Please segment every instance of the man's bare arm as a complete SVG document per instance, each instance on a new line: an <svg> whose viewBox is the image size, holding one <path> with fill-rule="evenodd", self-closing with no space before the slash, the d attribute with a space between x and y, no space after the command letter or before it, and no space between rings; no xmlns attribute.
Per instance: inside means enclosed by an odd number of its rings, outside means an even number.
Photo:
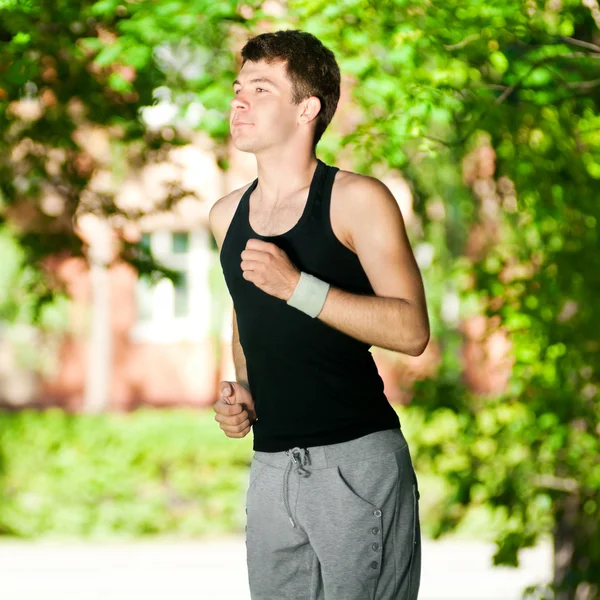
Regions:
<svg viewBox="0 0 600 600"><path fill-rule="evenodd" d="M408 240L401 212L394 197L384 184L373 178L352 174L344 180L344 196L347 202L348 228L352 244L375 292L375 296L353 294L332 286L318 318L329 325L355 338L370 344L415 356L423 352L429 341L429 326L425 296L422 279Z"/></svg>
<svg viewBox="0 0 600 600"><path fill-rule="evenodd" d="M336 329L368 344L414 356L422 354L429 340L429 335L424 329L416 330L415 326L421 319L417 308L410 303L402 299L354 294L338 288L331 286L324 305L317 318Z"/></svg>
<svg viewBox="0 0 600 600"><path fill-rule="evenodd" d="M246 188L242 188L233 192L217 201L212 207L209 213L209 223L220 252L227 230L229 226L231 217L235 211L233 210L234 200L239 199ZM236 375L236 381L242 385L249 391L248 379L245 356L239 340L239 334L235 310L233 310L232 323L232 353Z"/></svg>
<svg viewBox="0 0 600 600"><path fill-rule="evenodd" d="M236 375L236 381L245 387L249 391L248 379L245 356L239 340L239 333L237 325L237 317L234 309L233 312L233 324L232 347L232 351Z"/></svg>

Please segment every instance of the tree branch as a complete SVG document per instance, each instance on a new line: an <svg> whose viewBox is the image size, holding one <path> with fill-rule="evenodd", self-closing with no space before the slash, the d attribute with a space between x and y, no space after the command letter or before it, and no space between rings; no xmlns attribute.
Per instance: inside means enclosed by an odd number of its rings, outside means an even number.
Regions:
<svg viewBox="0 0 600 600"><path fill-rule="evenodd" d="M600 79L596 79L594 80L574 82L569 82L565 81L566 86L570 88L577 88L587 90L592 88L600 84Z"/></svg>
<svg viewBox="0 0 600 600"><path fill-rule="evenodd" d="M559 40L560 39L565 42L600 53L600 46L587 42L570 37L566 36L559 36Z"/></svg>
<svg viewBox="0 0 600 600"><path fill-rule="evenodd" d="M576 492L580 490L580 485L575 479L569 478L563 478L552 475L534 475L531 480L536 486L554 490L572 493Z"/></svg>
<svg viewBox="0 0 600 600"><path fill-rule="evenodd" d="M466 37L458 43L451 45L443 45L444 49L450 51L462 48L472 41L481 38L480 32L475 34L471 34Z"/></svg>
<svg viewBox="0 0 600 600"><path fill-rule="evenodd" d="M527 71L513 84L505 88L502 94L496 98L494 104L499 105L505 101L514 91L518 89L529 74L538 67L546 63L559 59L570 59L584 57L595 59L600 59L600 54L596 55L591 55L587 53L579 52L575 52L570 54L557 55L553 56L547 56L533 63ZM489 111L484 111L474 120L470 129L459 139L455 141L447 141L433 136L425 135L423 137L444 145L448 147L453 147L462 144L475 129L481 120ZM584 82L575 82L578 83L586 83Z"/></svg>
<svg viewBox="0 0 600 600"><path fill-rule="evenodd" d="M513 84L506 89L496 100L495 104L500 104L519 87L526 77L536 68L548 62L558 59L568 59L584 57L595 59L600 59L600 55L596 56L577 52L565 55L547 56L532 64L530 68Z"/></svg>

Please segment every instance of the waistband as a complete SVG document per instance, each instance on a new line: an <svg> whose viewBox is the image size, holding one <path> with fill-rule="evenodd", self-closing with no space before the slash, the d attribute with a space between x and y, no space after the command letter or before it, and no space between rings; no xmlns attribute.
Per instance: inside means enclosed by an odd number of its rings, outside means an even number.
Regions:
<svg viewBox="0 0 600 600"><path fill-rule="evenodd" d="M290 462L296 463L294 459L300 457L300 465L309 464L311 470L328 468L367 459L372 456L393 452L404 447L407 443L400 428L395 428L374 432L358 438L344 442L329 445L311 446L304 448L295 447L284 451L272 453L271 452L255 451L253 455L253 459L284 471ZM309 457L307 461L306 457L307 453Z"/></svg>

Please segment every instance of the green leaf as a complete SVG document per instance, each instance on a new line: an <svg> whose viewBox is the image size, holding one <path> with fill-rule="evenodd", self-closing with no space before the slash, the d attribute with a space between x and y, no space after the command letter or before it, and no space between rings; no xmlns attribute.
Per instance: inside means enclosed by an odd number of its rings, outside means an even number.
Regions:
<svg viewBox="0 0 600 600"><path fill-rule="evenodd" d="M123 78L119 73L114 72L110 75L108 79L108 83L111 88L117 92L122 93L126 93L131 92L134 88L132 83Z"/></svg>
<svg viewBox="0 0 600 600"><path fill-rule="evenodd" d="M107 66L112 64L118 60L121 56L123 49L122 44L118 41L114 43L109 45L105 45L96 57L95 56L94 62L100 66Z"/></svg>
<svg viewBox="0 0 600 600"><path fill-rule="evenodd" d="M509 64L508 60L504 54L499 51L495 51L490 54L489 58L490 62L498 72L502 74L506 72L508 68Z"/></svg>

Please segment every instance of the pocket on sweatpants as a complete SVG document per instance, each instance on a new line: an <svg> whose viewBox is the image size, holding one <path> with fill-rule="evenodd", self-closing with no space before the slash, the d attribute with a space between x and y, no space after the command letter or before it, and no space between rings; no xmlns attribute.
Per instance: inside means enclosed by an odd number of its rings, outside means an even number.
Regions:
<svg viewBox="0 0 600 600"><path fill-rule="evenodd" d="M397 481L397 463L395 455L404 449L400 449L395 451L370 457L366 459L338 465L336 471L338 477L347 491L356 499L372 509L381 509L383 504L388 500L388 495L395 492ZM387 482L388 486L381 483Z"/></svg>

